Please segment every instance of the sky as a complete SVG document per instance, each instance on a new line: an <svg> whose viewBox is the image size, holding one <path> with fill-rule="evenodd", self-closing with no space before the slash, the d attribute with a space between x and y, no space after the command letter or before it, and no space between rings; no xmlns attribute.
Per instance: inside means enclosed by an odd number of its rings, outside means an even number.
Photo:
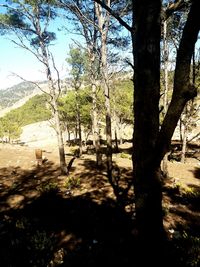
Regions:
<svg viewBox="0 0 200 267"><path fill-rule="evenodd" d="M32 81L39 80L46 80L44 69L43 65L29 52L23 49L18 47L9 40L4 38L5 37L1 37L0 44L0 89L9 87L13 85L22 81L21 79L16 76L17 75L23 77L23 79ZM60 73L62 78L63 75L67 75L67 65L66 60L69 49L69 44L72 43L71 37L60 33L56 41L54 41L54 45L52 45L50 49L53 55L58 69Z"/></svg>
<svg viewBox="0 0 200 267"><path fill-rule="evenodd" d="M19 47L11 41L9 36L0 36L0 90L3 89L8 88L23 81L17 75L28 81L46 80L46 78L43 65L29 52ZM67 65L66 60L69 50L69 45L73 43L73 39L81 38L74 34L68 33L65 31L58 31L57 29L66 22L62 21L62 19L57 19L51 24L50 30L55 31L57 38L50 47L50 50L53 54L57 69L59 70L61 79L67 76L67 73L69 73L69 69ZM68 25L70 29L70 25Z"/></svg>
<svg viewBox="0 0 200 267"><path fill-rule="evenodd" d="M23 49L18 47L9 40L9 36L0 36L0 90L3 89L8 88L23 81L17 75L28 81L42 81L46 80L46 76L44 72L44 68L42 64L29 52ZM80 35L73 34L66 31L58 31L57 29L64 25L68 28L72 28L70 24L66 25L67 22L60 18L55 19L51 25L50 30L55 32L57 37L50 49L54 57L55 62L60 74L60 78L63 79L69 75L69 68L66 62L69 50L69 45L73 44L73 40L77 40L80 41ZM0 4L5 1L0 0ZM200 46L200 40L197 45Z"/></svg>

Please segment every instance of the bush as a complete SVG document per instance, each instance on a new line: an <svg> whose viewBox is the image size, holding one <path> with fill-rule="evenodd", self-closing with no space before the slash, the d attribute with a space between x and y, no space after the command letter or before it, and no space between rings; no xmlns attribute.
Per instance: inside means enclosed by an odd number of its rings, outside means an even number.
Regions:
<svg viewBox="0 0 200 267"><path fill-rule="evenodd" d="M66 189L68 190L79 187L80 185L80 178L73 177L69 176L66 181L65 184Z"/></svg>

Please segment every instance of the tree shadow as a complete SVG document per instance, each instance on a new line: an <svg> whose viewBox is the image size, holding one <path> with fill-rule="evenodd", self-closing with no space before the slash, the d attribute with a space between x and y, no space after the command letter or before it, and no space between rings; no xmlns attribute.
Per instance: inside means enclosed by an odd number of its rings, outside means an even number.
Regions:
<svg viewBox="0 0 200 267"><path fill-rule="evenodd" d="M107 179L105 169L99 170L95 168L95 161L84 159L80 159L79 163L80 167L79 172L76 171L74 175L81 178L80 190L69 195L65 195L65 191L61 191L63 179L60 175L59 167L50 162L46 162L47 165L29 170L24 170L18 167L2 168L0 178L1 187L0 196L1 203L0 212L0 265L5 267L10 266L14 267L29 266L45 267L58 266L68 267L77 266L136 266L140 267L142 261L149 261L149 257L145 258L146 254L138 248L137 236L135 229L134 219L129 212L119 207L113 198L112 189ZM149 255L153 252L156 259L160 255L160 251L153 251L153 240L149 240ZM121 175L125 178L132 173L126 168L121 169ZM161 257L162 266L169 266L166 261L168 254L167 250L165 255L166 259Z"/></svg>
<svg viewBox="0 0 200 267"><path fill-rule="evenodd" d="M200 179L200 168L198 167L197 166L193 172L195 177L195 178Z"/></svg>
<svg viewBox="0 0 200 267"><path fill-rule="evenodd" d="M175 228L179 231L186 231L191 234L198 235L199 230L200 226L200 205L199 207L200 199L200 186L195 185L191 184L186 187L171 187L165 188L165 192L168 196L170 198L170 202L171 204L169 209L169 213L173 216L174 222L174 228Z"/></svg>
<svg viewBox="0 0 200 267"><path fill-rule="evenodd" d="M173 184L173 183L165 187L164 191L165 199L165 206L167 202L167 209L165 212L165 222L169 224L168 228L169 240L170 240L169 245L171 252L169 253L171 258L173 259L173 266L190 267L195 266L199 266L200 258L199 260L200 250L200 237L199 233L200 225L200 186L192 184L188 184L187 186L179 184Z"/></svg>
<svg viewBox="0 0 200 267"><path fill-rule="evenodd" d="M1 252L0 250L1 266L71 266L99 266L104 263L109 262L115 265L119 264L125 266L129 266L132 259L132 255L131 251L134 245L131 235L131 219L126 213L116 207L115 203L112 199L106 198L103 192L98 193L105 199L101 203L97 202L99 195L95 193L96 189L90 192L86 192L79 196L64 196L55 188L51 188L47 191L41 191L32 198L28 198L27 191L36 190L38 178L41 183L40 186L45 182L52 182L52 171L58 171L49 166L48 171L43 170L43 176L38 170L36 178L36 171L26 171L17 169L15 173L23 172L22 178L18 177L16 187L4 188L6 192L2 191L0 195L3 202L7 203L7 207L2 206L0 214L1 221L0 225L1 231L0 238ZM15 205L8 201L9 197L18 195L22 195L23 199L17 199ZM7 170L3 170L5 175Z"/></svg>
<svg viewBox="0 0 200 267"><path fill-rule="evenodd" d="M90 159L84 159L81 164L87 171L79 173L79 177L88 185L92 188L96 188L98 192L105 192L106 198L110 193L110 195L114 193L116 201L116 204L123 208L129 205L133 205L133 191L132 172L131 168L124 168L120 167L113 161L112 184L108 180L106 169L106 163L102 164L101 168L97 168L95 161Z"/></svg>

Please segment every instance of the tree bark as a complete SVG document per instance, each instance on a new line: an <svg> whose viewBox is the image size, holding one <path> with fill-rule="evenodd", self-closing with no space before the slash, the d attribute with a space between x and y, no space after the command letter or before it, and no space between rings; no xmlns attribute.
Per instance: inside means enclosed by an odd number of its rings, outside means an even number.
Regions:
<svg viewBox="0 0 200 267"><path fill-rule="evenodd" d="M75 86L76 101L76 105L77 121L78 132L79 140L79 158L82 154L82 137L81 122L80 106L79 101L79 88Z"/></svg>
<svg viewBox="0 0 200 267"><path fill-rule="evenodd" d="M46 70L46 74L48 82L48 85L50 92L51 97L52 113L55 120L55 124L57 137L59 152L59 156L61 172L64 173L68 173L68 171L66 168L65 153L64 149L64 145L61 127L59 115L57 99L56 90L53 80L50 66L49 62L49 58L46 46L41 37L40 43L41 53L42 51L43 62L45 66ZM38 28L38 36L42 36L42 33L40 32L40 28Z"/></svg>
<svg viewBox="0 0 200 267"><path fill-rule="evenodd" d="M185 163L185 159L187 144L187 136L188 132L187 129L187 125L184 125L183 123L183 139L182 143L181 158L181 163Z"/></svg>
<svg viewBox="0 0 200 267"><path fill-rule="evenodd" d="M100 149L100 144L99 131L98 122L97 105L97 101L96 88L96 84L94 84L94 79L92 82L92 113L93 131L93 135L94 145L96 152L96 164L97 166L101 166L102 164L102 155Z"/></svg>
<svg viewBox="0 0 200 267"><path fill-rule="evenodd" d="M155 163L158 167L164 155L169 149L172 136L179 119L184 108L186 104L189 100L194 98L197 94L197 89L190 82L190 72L191 60L195 45L198 35L200 28L200 22L199 18L200 10L200 2L197 0L193 0L184 29L183 30L181 41L177 53L173 91L172 99L169 106L168 110L163 122L157 141L155 155Z"/></svg>
<svg viewBox="0 0 200 267"><path fill-rule="evenodd" d="M102 79L104 91L105 100L106 118L106 131L107 151L106 150L107 158L107 175L110 182L112 185L112 140L111 119L111 115L110 96L110 92L108 76L107 55L107 38L109 26L109 14L106 10L105 15L104 13L101 6L97 4L96 5L96 11L98 22L99 29L101 37L101 69ZM106 4L110 7L110 0L106 0Z"/></svg>
<svg viewBox="0 0 200 267"><path fill-rule="evenodd" d="M167 112L168 104L168 52L167 35L167 20L165 20L163 24L163 41L164 63L164 90L163 107L163 115L165 116ZM168 169L168 153L166 153L163 158L162 163L162 169L164 178L168 178L169 174Z"/></svg>
<svg viewBox="0 0 200 267"><path fill-rule="evenodd" d="M155 167L153 163L153 152L159 132L159 108L160 86L160 22L161 0L152 1L142 0L135 1L133 13L135 24L135 31L133 35L134 63L135 72L134 73L134 124L133 147L134 184L135 196L136 220L140 238L147 240L151 237L158 240L163 234L162 205L162 190L160 178L160 166Z"/></svg>

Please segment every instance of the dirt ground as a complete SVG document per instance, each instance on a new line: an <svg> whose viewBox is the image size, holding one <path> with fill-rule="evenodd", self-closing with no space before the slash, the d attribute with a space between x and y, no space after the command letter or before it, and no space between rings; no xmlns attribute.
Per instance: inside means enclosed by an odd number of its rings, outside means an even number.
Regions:
<svg viewBox="0 0 200 267"><path fill-rule="evenodd" d="M41 166L37 166L35 155L36 146L32 147L16 145L0 144L0 238L0 244L2 248L0 255L0 267L11 266L103 266L106 260L108 266L131 266L132 256L129 246L134 246L129 236L134 236L133 226L134 222L133 188L130 188L128 197L124 203L125 211L118 210L112 188L107 180L105 168L97 169L95 165L95 159L94 155L83 154L81 158L75 158L68 178L60 174L57 148L54 144L42 147L44 162ZM174 161L168 162L169 174L170 178L164 182L163 191L163 208L165 229L171 239L182 240L182 233L188 233L195 238L200 238L200 211L199 207L200 191L200 164L199 160L191 158L184 164ZM119 183L123 189L131 179L132 171L132 163L130 156L124 157L120 154L114 154L113 159L117 167L115 169L120 179ZM66 146L66 159L68 163L73 157L73 148ZM191 253L198 265L200 258L200 249ZM178 266L191 266L184 257ZM80 265L84 260L85 264Z"/></svg>

